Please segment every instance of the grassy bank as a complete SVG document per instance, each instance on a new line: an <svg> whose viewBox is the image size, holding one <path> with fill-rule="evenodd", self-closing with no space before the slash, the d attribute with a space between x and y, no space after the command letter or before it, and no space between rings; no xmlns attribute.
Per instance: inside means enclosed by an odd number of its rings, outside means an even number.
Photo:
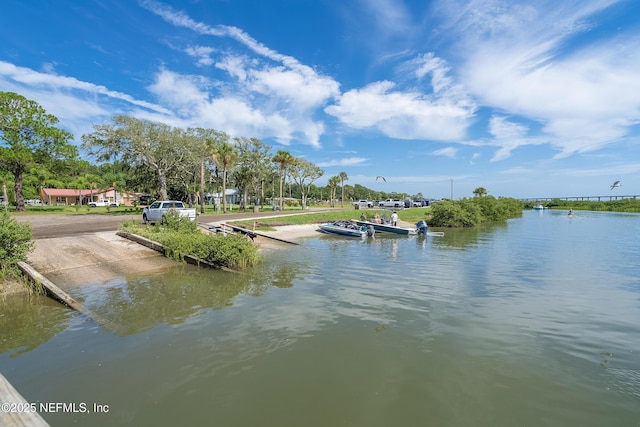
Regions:
<svg viewBox="0 0 640 427"><path fill-rule="evenodd" d="M161 244L167 249L167 255L181 262L187 254L219 266L234 269L256 265L261 260L256 248L246 237L239 235L218 236L204 233L199 230L197 224L185 218L181 218L176 215L167 215L163 225L159 223L153 226L140 225L138 221L133 220L124 222L121 229L127 232L141 236Z"/></svg>

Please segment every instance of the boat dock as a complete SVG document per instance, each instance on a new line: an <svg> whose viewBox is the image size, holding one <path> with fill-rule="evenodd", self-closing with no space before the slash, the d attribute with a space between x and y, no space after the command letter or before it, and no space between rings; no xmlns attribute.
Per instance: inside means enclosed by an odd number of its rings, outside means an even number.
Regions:
<svg viewBox="0 0 640 427"><path fill-rule="evenodd" d="M295 245L299 245L299 243L280 238L263 233L252 230L246 229L242 227L232 225L224 223L222 223L214 228L219 229L223 232L227 232L226 228L230 228L230 231L235 232L246 235L253 240L257 236L289 244Z"/></svg>

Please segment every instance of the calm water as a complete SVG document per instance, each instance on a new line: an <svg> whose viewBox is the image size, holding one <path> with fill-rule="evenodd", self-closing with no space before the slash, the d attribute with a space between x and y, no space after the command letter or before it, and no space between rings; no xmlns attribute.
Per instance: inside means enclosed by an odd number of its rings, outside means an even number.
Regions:
<svg viewBox="0 0 640 427"><path fill-rule="evenodd" d="M399 237L362 241L330 236L307 238L298 246L268 253L263 267L242 276L182 266L150 277L133 276L67 290L108 321L101 326L47 301L9 298L0 305L0 370L29 401L98 404L110 406L107 414L44 414L51 425L134 426L211 425L236 426L640 426L640 215L580 212L570 219L565 212L528 212L507 224L479 230L447 230L444 237Z"/></svg>

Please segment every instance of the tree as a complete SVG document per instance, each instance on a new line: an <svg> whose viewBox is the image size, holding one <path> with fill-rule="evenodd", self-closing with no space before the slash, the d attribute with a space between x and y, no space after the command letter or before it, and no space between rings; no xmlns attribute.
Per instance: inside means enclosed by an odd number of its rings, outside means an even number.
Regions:
<svg viewBox="0 0 640 427"><path fill-rule="evenodd" d="M0 166L12 172L14 179L14 187L16 199L16 211L24 211L25 207L22 189L23 185L23 174L31 166L50 158L63 159L75 158L78 154L77 147L67 142L74 137L70 132L57 128L58 119L54 116L49 114L36 102L12 92L0 92L0 156Z"/></svg>
<svg viewBox="0 0 640 427"><path fill-rule="evenodd" d="M223 209L223 213L227 213L226 206L226 195L227 173L230 168L234 165L238 158L237 150L235 146L229 142L229 136L223 132L217 132L216 138L210 140L210 151L214 160L222 169L222 189Z"/></svg>
<svg viewBox="0 0 640 427"><path fill-rule="evenodd" d="M338 176L334 176L330 178L329 178L327 186L329 187L330 193L330 207L334 207L335 194L337 186L340 181L340 177Z"/></svg>
<svg viewBox="0 0 640 427"><path fill-rule="evenodd" d="M205 171L208 170L208 162L213 162L213 158L209 140L214 140L219 132L212 129L197 128L195 129L189 129L188 132L194 138L195 150L200 169L200 179L199 192L200 210L201 214L205 214Z"/></svg>
<svg viewBox="0 0 640 427"><path fill-rule="evenodd" d="M279 165L279 169L280 175L279 174L280 190L280 210L283 211L283 183L286 173L288 169L293 163L296 159L289 152L282 150L278 150L272 161Z"/></svg>
<svg viewBox="0 0 640 427"><path fill-rule="evenodd" d="M479 197L480 197L484 196L488 194L488 191L483 187L479 187L474 190L473 191L474 196Z"/></svg>
<svg viewBox="0 0 640 427"><path fill-rule="evenodd" d="M290 166L291 176L300 187L301 191L302 209L306 209L306 203L309 186L316 180L322 176L324 172L321 168L310 162L304 159L296 158L294 163Z"/></svg>
<svg viewBox="0 0 640 427"><path fill-rule="evenodd" d="M346 172L340 172L338 175L339 179L340 177L341 185L341 207L344 208L344 181L348 180L348 174L347 176Z"/></svg>
<svg viewBox="0 0 640 427"><path fill-rule="evenodd" d="M259 198L258 194L264 181L267 177L269 173L268 166L271 160L269 152L271 147L256 138L234 138L239 157L233 175L235 183L242 195L242 203L244 207L248 202L248 192L250 188L256 198L256 204L259 204L258 200Z"/></svg>
<svg viewBox="0 0 640 427"><path fill-rule="evenodd" d="M179 171L185 166L187 160L194 150L184 131L164 124L141 120L125 116L115 116L112 124L102 125L94 125L94 132L82 136L83 146L90 154L98 156L98 160L108 160L116 158L129 163L132 167L150 168L156 176L159 189L160 198L164 200L168 199L167 184L168 178L177 176Z"/></svg>

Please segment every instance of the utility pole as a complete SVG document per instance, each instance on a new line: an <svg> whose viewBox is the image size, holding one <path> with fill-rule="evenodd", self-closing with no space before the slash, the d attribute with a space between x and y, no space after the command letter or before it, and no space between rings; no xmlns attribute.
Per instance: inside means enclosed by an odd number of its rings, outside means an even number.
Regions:
<svg viewBox="0 0 640 427"><path fill-rule="evenodd" d="M451 179L451 200L453 200L453 179Z"/></svg>

